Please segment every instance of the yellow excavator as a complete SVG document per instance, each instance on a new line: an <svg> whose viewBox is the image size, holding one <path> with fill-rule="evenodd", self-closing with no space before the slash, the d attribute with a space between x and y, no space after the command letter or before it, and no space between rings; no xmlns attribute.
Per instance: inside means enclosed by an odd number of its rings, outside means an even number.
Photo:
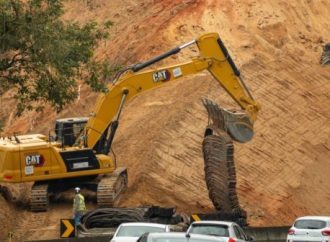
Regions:
<svg viewBox="0 0 330 242"><path fill-rule="evenodd" d="M127 169L123 167L117 167L115 161L107 154L109 154L124 103L136 95L146 90L157 87L174 80L206 70L210 72L216 80L237 103L241 107L241 111L233 112L221 109L225 116L225 126L228 133L234 140L241 142L248 142L253 137L253 126L260 108L243 81L238 70L222 41L217 33L208 33L145 62L130 66L120 71L108 85L108 92L100 94L90 118L69 118L56 120L55 137L38 134L17 135L0 138L0 181L13 183L34 182L31 193L31 211L47 211L50 196L77 185L95 191L98 205L103 206L113 206L119 195L127 185ZM178 53L183 49L194 44L198 46L199 52L198 56L185 63L142 71L141 70L170 56Z"/></svg>

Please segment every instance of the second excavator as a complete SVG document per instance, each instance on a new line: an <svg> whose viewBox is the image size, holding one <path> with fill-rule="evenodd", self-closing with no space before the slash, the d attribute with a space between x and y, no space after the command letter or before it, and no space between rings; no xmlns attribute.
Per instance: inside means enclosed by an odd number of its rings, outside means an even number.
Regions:
<svg viewBox="0 0 330 242"><path fill-rule="evenodd" d="M223 117L223 127L232 139L241 142L248 142L253 137L253 126L260 108L243 81L237 68L222 41L217 33L208 33L145 62L130 66L120 71L107 87L108 92L100 94L91 116L87 118L69 118L56 120L55 137L38 134L17 135L0 139L0 181L13 183L28 182L34 182L31 194L31 208L34 212L47 210L50 196L54 196L64 190L77 186L95 191L98 205L103 206L113 206L119 195L127 185L127 171L125 167L117 167L115 161L108 155L118 126L121 113L124 103L139 93L175 80L207 70L235 101L241 107L239 111L232 112L222 108L220 109ZM151 69L143 71L143 69L160 61L172 55L178 54L181 50L192 45L198 45L199 55L186 62L175 65Z"/></svg>

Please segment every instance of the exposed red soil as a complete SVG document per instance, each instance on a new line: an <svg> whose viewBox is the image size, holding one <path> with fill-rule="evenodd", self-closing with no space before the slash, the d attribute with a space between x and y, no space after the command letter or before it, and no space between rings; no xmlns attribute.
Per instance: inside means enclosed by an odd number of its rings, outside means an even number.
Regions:
<svg viewBox="0 0 330 242"><path fill-rule="evenodd" d="M145 60L207 32L218 32L240 68L245 79L262 108L255 126L255 138L247 144L235 144L235 156L239 198L242 206L248 213L249 224L257 226L288 225L298 216L310 214L319 215L330 215L330 185L330 128L329 124L330 106L330 68L320 66L319 61L324 43L330 41L330 2L325 0L313 1L308 0L240 1L193 0L179 1L151 0L135 1L131 0L117 1L94 0L89 6L79 1L67 1L65 19L83 22L92 19L100 23L110 20L114 21L109 40L100 44L96 57L127 64ZM120 127L115 138L114 147L119 163L129 168L129 187L121 202L120 206L135 206L152 203L167 206L177 206L179 210L190 213L213 210L205 184L201 146L204 129L207 124L207 115L199 98L205 96L228 108L236 108L235 104L207 72L164 85L164 87L146 92L135 98L124 108ZM1 241L9 229L15 231L17 240L58 238L59 234L59 219L71 216L70 204L54 204L48 214L35 214L16 208L0 197L0 215ZM19 132L48 133L57 117L86 116L92 109L96 95L83 85L79 100L57 115L48 108L42 114L28 113L18 119L13 116L14 101L9 93L1 98L1 117L6 120L6 133ZM164 64L184 61L197 53L190 47L177 57L166 60Z"/></svg>

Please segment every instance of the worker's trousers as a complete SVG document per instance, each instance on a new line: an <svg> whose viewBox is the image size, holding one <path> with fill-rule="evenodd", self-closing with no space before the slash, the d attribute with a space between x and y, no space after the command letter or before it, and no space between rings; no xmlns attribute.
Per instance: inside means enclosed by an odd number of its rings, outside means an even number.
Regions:
<svg viewBox="0 0 330 242"><path fill-rule="evenodd" d="M81 218L84 213L83 211L76 211L74 215L74 218L75 226L78 226L80 223Z"/></svg>

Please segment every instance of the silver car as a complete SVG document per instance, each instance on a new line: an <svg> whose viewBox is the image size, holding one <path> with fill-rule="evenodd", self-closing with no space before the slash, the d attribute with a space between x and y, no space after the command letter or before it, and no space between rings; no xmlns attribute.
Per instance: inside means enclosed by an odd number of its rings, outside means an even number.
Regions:
<svg viewBox="0 0 330 242"><path fill-rule="evenodd" d="M223 238L212 236L196 234L190 234L179 232L171 232L169 233L152 233L146 234L140 237L138 241L139 242L228 242L228 240Z"/></svg>
<svg viewBox="0 0 330 242"><path fill-rule="evenodd" d="M215 236L219 238L223 238L225 242L244 242L253 241L253 238L247 235L241 227L237 224L233 222L221 221L196 221L191 224L187 231L187 233L192 234L199 234L210 235Z"/></svg>
<svg viewBox="0 0 330 242"><path fill-rule="evenodd" d="M111 242L136 242L139 238L142 235L146 233L157 232L169 232L169 226L167 225L155 223L150 223L137 222L133 223L122 223L117 229L112 239L111 238Z"/></svg>

